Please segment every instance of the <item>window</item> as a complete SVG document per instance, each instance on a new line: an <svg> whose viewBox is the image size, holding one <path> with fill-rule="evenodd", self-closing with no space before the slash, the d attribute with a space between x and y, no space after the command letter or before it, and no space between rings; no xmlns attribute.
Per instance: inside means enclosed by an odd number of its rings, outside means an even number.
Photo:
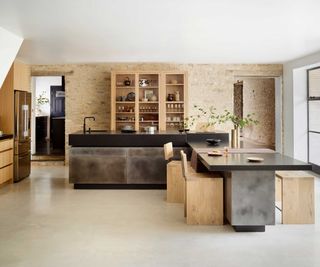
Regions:
<svg viewBox="0 0 320 267"><path fill-rule="evenodd" d="M308 70L308 161L313 164L320 166L320 67Z"/></svg>

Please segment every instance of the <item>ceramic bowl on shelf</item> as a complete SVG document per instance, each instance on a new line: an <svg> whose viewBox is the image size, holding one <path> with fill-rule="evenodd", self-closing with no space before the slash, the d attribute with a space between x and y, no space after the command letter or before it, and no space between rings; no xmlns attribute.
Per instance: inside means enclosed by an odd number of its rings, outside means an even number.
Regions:
<svg viewBox="0 0 320 267"><path fill-rule="evenodd" d="M126 98L127 101L135 101L135 93L134 92L130 92L130 94L129 92Z"/></svg>
<svg viewBox="0 0 320 267"><path fill-rule="evenodd" d="M150 80L146 79L140 79L139 82L139 86L142 87L146 87L150 85Z"/></svg>

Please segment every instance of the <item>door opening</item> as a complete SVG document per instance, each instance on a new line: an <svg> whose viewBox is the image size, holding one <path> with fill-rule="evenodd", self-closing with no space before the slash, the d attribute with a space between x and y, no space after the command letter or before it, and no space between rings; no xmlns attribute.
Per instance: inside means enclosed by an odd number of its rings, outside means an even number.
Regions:
<svg viewBox="0 0 320 267"><path fill-rule="evenodd" d="M271 149L275 149L276 121L275 86L275 78L261 77L238 77L239 80L234 84L234 114L242 118L250 113L254 113L254 118L258 120L258 124L243 129L240 133L242 140L262 147L266 147Z"/></svg>
<svg viewBox="0 0 320 267"><path fill-rule="evenodd" d="M32 154L32 160L64 160L65 150L65 87L64 76L36 76L32 78L34 95L33 102L33 131L35 134L33 135Z"/></svg>

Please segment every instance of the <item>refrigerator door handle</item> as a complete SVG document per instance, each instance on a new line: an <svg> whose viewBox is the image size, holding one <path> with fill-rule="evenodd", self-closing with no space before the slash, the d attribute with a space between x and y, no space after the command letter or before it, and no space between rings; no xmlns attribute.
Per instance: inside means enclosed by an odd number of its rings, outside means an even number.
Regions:
<svg viewBox="0 0 320 267"><path fill-rule="evenodd" d="M23 126L24 124L23 135L24 137L28 137L29 133L28 135L28 124L29 106L27 105L23 105L22 107L24 115L24 119Z"/></svg>

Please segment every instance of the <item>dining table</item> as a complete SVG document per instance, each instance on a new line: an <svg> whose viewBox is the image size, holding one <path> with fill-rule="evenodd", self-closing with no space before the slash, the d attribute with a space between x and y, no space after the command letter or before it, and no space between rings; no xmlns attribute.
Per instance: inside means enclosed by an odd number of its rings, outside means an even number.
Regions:
<svg viewBox="0 0 320 267"><path fill-rule="evenodd" d="M219 172L224 179L224 212L225 218L233 227L238 232L264 232L266 225L275 225L275 172L282 170L292 171L297 170L312 170L312 165L277 152L268 148L249 146L245 146L238 148L230 148L228 143L221 143L216 146L213 146L204 141L188 142L192 150L191 165L197 172Z"/></svg>

